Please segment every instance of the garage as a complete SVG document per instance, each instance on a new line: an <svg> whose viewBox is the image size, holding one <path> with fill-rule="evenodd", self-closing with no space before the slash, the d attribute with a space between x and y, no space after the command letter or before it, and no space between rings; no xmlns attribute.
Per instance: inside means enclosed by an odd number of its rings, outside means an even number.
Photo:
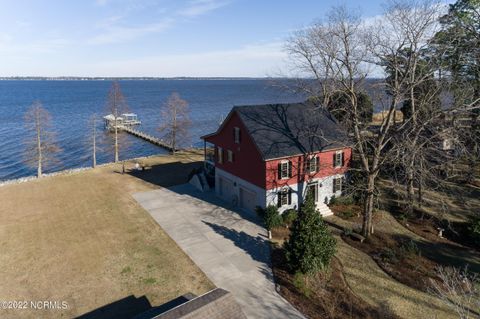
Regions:
<svg viewBox="0 0 480 319"><path fill-rule="evenodd" d="M242 187L240 187L240 197L239 204L241 208L251 211L255 211L256 203L256 197L255 193L248 190Z"/></svg>
<svg viewBox="0 0 480 319"><path fill-rule="evenodd" d="M233 200L234 190L233 182L230 180L224 177L219 177L218 181L219 183L219 195L225 200L230 203Z"/></svg>

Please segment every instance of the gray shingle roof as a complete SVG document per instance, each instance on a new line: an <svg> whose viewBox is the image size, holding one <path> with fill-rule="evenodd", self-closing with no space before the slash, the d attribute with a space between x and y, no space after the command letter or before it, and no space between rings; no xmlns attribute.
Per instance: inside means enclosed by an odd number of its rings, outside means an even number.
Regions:
<svg viewBox="0 0 480 319"><path fill-rule="evenodd" d="M256 105L246 106L237 106L233 108L232 112L236 112L240 117L261 154L264 160L286 157L295 155L335 149L351 145L347 135L330 113L324 109L316 106L310 103L281 104Z"/></svg>
<svg viewBox="0 0 480 319"><path fill-rule="evenodd" d="M220 288L217 288L203 295L190 300L168 311L153 318L154 319L246 319L246 317L230 292L227 291Z"/></svg>

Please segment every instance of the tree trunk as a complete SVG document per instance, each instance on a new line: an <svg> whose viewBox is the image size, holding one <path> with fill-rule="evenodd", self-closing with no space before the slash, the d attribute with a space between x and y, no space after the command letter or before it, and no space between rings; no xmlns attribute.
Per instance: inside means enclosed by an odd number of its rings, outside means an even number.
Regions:
<svg viewBox="0 0 480 319"><path fill-rule="evenodd" d="M174 110L173 118L173 122L172 139L172 152L174 156L176 152L176 142L177 124L177 116L176 107Z"/></svg>
<svg viewBox="0 0 480 319"><path fill-rule="evenodd" d="M115 138L114 144L115 160L114 160L116 164L119 160L119 154L118 149L119 151L118 144L118 134L117 121L115 118L115 126L114 131L115 135L114 139Z"/></svg>
<svg viewBox="0 0 480 319"><path fill-rule="evenodd" d="M407 205L406 209L407 214L411 214L413 212L414 194L414 181L413 172L409 169L407 172L406 182L407 200Z"/></svg>
<svg viewBox="0 0 480 319"><path fill-rule="evenodd" d="M362 235L366 238L370 237L368 236L373 233L372 220L373 215L374 195L375 180L375 176L369 174L367 181L366 197L364 203L364 219L362 227Z"/></svg>
<svg viewBox="0 0 480 319"><path fill-rule="evenodd" d="M423 200L423 188L422 183L423 185L423 180L421 176L419 176L418 185L418 198L417 196L418 205L421 209L422 206Z"/></svg>
<svg viewBox="0 0 480 319"><path fill-rule="evenodd" d="M410 111L412 118L413 125L416 125L417 118L415 100L414 87L413 85L410 89L410 104L411 108ZM415 70L411 73L414 75Z"/></svg>
<svg viewBox="0 0 480 319"><path fill-rule="evenodd" d="M93 162L92 164L93 168L96 168L96 128L95 124L96 125L95 121L93 121L93 159L92 157Z"/></svg>
<svg viewBox="0 0 480 319"><path fill-rule="evenodd" d="M271 230L268 230L268 239L271 240L272 238Z"/></svg>
<svg viewBox="0 0 480 319"><path fill-rule="evenodd" d="M36 112L36 124L37 144L38 158L37 177L37 178L41 178L42 176L42 160L43 162L42 154L41 139L40 118L39 109L37 109Z"/></svg>

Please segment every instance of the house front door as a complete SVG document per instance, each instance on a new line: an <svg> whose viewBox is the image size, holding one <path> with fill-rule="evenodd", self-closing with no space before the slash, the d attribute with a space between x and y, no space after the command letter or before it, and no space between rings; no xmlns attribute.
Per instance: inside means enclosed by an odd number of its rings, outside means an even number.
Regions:
<svg viewBox="0 0 480 319"><path fill-rule="evenodd" d="M307 184L307 190L306 194L308 194L310 191L313 196L316 203L318 200L318 183Z"/></svg>

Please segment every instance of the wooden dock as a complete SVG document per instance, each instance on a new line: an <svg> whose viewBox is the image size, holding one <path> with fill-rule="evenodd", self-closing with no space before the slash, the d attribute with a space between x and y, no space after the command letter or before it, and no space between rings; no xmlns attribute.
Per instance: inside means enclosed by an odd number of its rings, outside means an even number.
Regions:
<svg viewBox="0 0 480 319"><path fill-rule="evenodd" d="M142 139L153 144L163 148L169 151L173 151L173 149L171 145L163 140L140 131L135 129L130 126L123 126L122 124L122 126L118 128L132 135Z"/></svg>

